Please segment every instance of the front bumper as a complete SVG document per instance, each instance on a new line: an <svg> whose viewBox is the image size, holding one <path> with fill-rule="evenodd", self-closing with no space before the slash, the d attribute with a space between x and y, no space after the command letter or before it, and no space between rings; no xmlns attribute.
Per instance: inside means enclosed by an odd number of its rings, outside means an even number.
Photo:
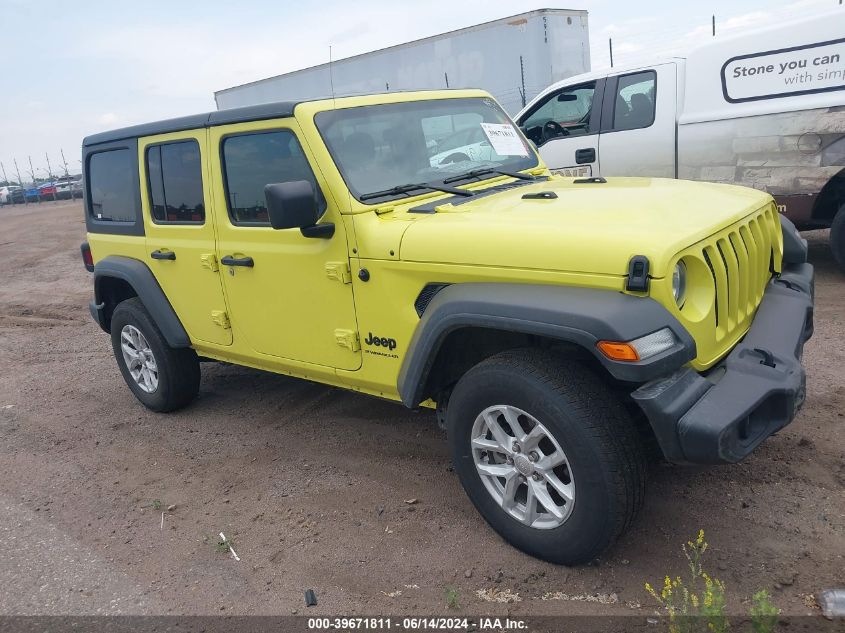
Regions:
<svg viewBox="0 0 845 633"><path fill-rule="evenodd" d="M769 283L748 333L721 363L703 376L687 366L667 376L648 382L633 392L632 396L646 414L665 456L670 462L706 464L735 463L747 456L765 439L791 422L805 399L805 372L801 364L803 346L813 332L813 267L807 263L784 264L784 272Z"/></svg>

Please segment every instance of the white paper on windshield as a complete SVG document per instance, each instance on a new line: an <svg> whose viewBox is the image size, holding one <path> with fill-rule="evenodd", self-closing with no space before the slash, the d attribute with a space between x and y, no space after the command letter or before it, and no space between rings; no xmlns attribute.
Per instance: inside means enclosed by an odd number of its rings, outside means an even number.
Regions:
<svg viewBox="0 0 845 633"><path fill-rule="evenodd" d="M482 122L480 124L485 134L489 140L495 152L501 156L528 156L528 152L519 135L513 126L509 124L502 124L486 123Z"/></svg>

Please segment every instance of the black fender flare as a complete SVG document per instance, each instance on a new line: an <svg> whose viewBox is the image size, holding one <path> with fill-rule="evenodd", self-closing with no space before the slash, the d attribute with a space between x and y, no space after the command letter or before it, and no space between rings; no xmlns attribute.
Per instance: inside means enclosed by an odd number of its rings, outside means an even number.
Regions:
<svg viewBox="0 0 845 633"><path fill-rule="evenodd" d="M655 300L614 291L566 286L500 283L463 283L446 286L438 292L427 307L412 337L398 376L398 392L407 407L416 407L427 398L424 392L430 371L446 336L457 329L475 327L530 334L577 344L592 353L614 378L624 381L642 383L675 370L696 357L696 346L693 338L677 319ZM595 346L600 340L629 341L666 327L670 328L678 341L674 346L647 360L634 362L619 362L608 359Z"/></svg>
<svg viewBox="0 0 845 633"><path fill-rule="evenodd" d="M120 256L107 256L94 265L94 279L95 301L91 307L92 315L104 330L109 331L103 315L104 303L102 293L103 281L108 278L115 278L123 280L133 288L170 346L176 348L185 348L191 345L190 339L186 331L152 272L146 264L136 259Z"/></svg>

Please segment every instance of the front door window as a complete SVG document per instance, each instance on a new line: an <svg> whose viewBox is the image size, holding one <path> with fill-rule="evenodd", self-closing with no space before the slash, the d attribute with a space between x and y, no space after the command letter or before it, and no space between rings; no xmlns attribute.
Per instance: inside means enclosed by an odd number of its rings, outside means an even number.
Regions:
<svg viewBox="0 0 845 633"><path fill-rule="evenodd" d="M540 146L553 139L590 134L594 132L591 128L590 123L594 93L596 85L594 81L589 83L567 88L550 94L523 120L521 126L528 137Z"/></svg>

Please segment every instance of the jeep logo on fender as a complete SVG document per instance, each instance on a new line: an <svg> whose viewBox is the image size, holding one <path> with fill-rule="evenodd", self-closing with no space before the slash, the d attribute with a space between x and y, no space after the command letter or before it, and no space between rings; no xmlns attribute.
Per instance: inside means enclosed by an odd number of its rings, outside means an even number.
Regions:
<svg viewBox="0 0 845 633"><path fill-rule="evenodd" d="M368 336L364 341L366 345L370 345L378 347L384 347L392 351L396 348L397 344L396 340L392 338L380 337L375 336L372 332L368 332Z"/></svg>

